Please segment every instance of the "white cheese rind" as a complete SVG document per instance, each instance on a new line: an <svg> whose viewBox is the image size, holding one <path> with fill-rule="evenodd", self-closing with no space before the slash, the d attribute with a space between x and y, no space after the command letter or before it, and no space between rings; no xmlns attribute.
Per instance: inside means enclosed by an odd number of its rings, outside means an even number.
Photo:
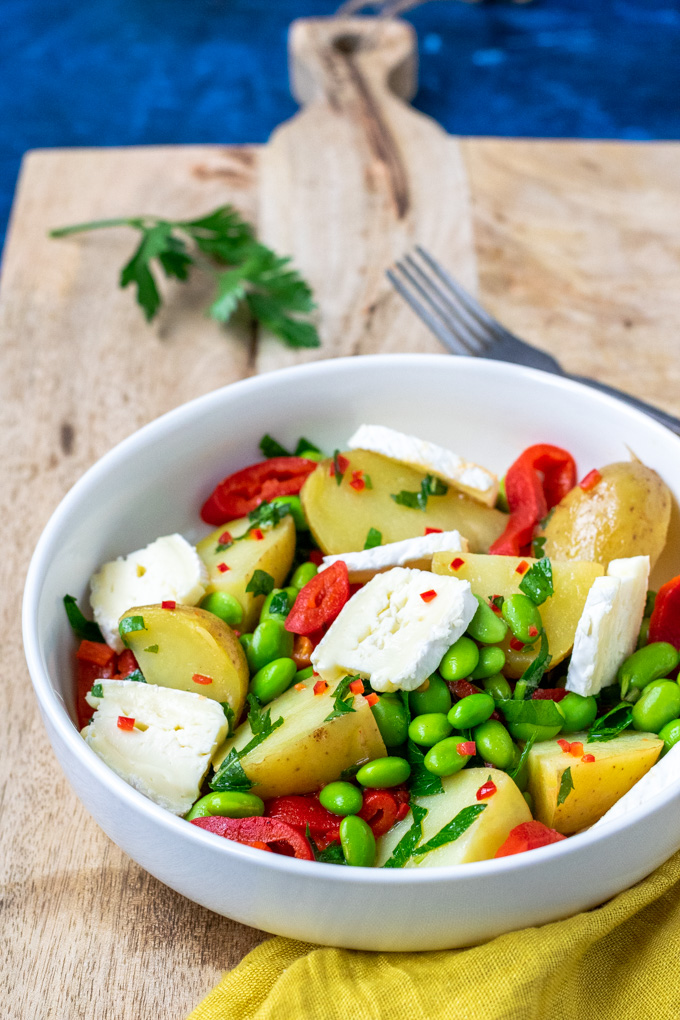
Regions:
<svg viewBox="0 0 680 1020"><path fill-rule="evenodd" d="M320 571L341 559L346 564L351 582L365 582L379 572L398 566L407 566L430 570L433 553L441 551L462 552L469 552L469 543L456 530L445 532L435 533L386 544L362 551L345 553L324 557Z"/></svg>
<svg viewBox="0 0 680 1020"><path fill-rule="evenodd" d="M144 548L105 564L90 579L90 600L95 618L107 643L120 653L125 649L117 629L120 616L134 606L154 604L169 599L185 605L196 605L204 595L208 579L206 567L193 546L177 533L159 538Z"/></svg>
<svg viewBox="0 0 680 1020"><path fill-rule="evenodd" d="M415 690L437 668L445 652L465 632L478 606L467 581L419 570L397 567L378 574L350 599L312 654L312 664L322 677L331 681L345 674L358 674L368 679L376 691ZM438 594L428 603L420 595L431 590Z"/></svg>
<svg viewBox="0 0 680 1020"><path fill-rule="evenodd" d="M594 828L618 819L638 808L647 804L651 799L673 787L677 787L680 782L680 744L675 744L649 771L595 823Z"/></svg>
<svg viewBox="0 0 680 1020"><path fill-rule="evenodd" d="M577 626L566 684L566 689L584 696L596 695L603 687L614 683L619 666L634 650L644 608L649 574L649 557L643 556L615 560L610 563L606 576L596 578L588 594L582 615Z"/></svg>
<svg viewBox="0 0 680 1020"><path fill-rule="evenodd" d="M199 796L201 783L214 753L227 737L228 725L222 707L215 701L198 694L131 681L101 680L102 698L87 695L88 703L96 709L92 720L81 732L88 745L123 779L151 800L175 814L184 815ZM117 723L120 716L135 718L135 727L131 730L120 729Z"/></svg>
<svg viewBox="0 0 680 1020"><path fill-rule="evenodd" d="M453 486L462 490L488 506L494 506L498 493L498 480L496 475L477 464L467 461L459 455L438 445L384 426L362 424L348 441L348 449L362 449L377 453L433 475Z"/></svg>

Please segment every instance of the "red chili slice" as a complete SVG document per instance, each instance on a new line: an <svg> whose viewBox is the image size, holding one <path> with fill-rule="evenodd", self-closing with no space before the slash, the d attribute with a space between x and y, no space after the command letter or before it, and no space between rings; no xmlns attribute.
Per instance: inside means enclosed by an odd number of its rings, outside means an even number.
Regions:
<svg viewBox="0 0 680 1020"><path fill-rule="evenodd" d="M263 503L278 496L298 494L308 475L317 467L316 462L299 457L276 457L247 467L223 479L202 507L201 516L206 523L217 525L233 519L243 517Z"/></svg>
<svg viewBox="0 0 680 1020"><path fill-rule="evenodd" d="M395 824L400 806L391 791L382 789L372 789L364 792L363 805L358 815L367 822L376 838L383 835Z"/></svg>
<svg viewBox="0 0 680 1020"><path fill-rule="evenodd" d="M249 817L236 819L219 816L194 818L191 823L207 831L242 844L251 845L255 842L263 842L269 846L273 845L275 852L284 853L288 850L292 851L291 855L299 859L315 860L308 840L295 828L278 818L266 817Z"/></svg>
<svg viewBox="0 0 680 1020"><path fill-rule="evenodd" d="M311 579L299 592L292 609L285 622L285 627L289 632L305 635L309 635L335 619L349 598L350 592L347 566L340 559Z"/></svg>
<svg viewBox="0 0 680 1020"><path fill-rule="evenodd" d="M661 586L656 597L654 608L650 619L648 639L650 643L662 641L672 644L676 649L680 649L680 576L676 576Z"/></svg>
<svg viewBox="0 0 680 1020"><path fill-rule="evenodd" d="M512 829L505 841L495 853L496 858L512 855L554 843L563 840L565 836L537 821L533 820L521 824Z"/></svg>

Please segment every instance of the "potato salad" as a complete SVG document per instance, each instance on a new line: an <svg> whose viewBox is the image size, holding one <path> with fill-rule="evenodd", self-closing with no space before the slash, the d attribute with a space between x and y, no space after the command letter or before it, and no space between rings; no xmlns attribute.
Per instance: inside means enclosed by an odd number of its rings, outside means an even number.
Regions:
<svg viewBox="0 0 680 1020"><path fill-rule="evenodd" d="M635 459L578 470L570 451L542 442L519 453L502 477L442 446L379 425L364 424L332 455L302 437L292 453L268 434L261 439L262 460L224 478L199 508L205 535L195 546L180 534L165 535L100 567L90 580L90 609L83 613L70 594L63 601L77 638L77 716L84 741L115 773L156 804L211 834L268 852L344 866L418 868L459 864L531 851L622 816L680 778L680 577L670 578L657 593L649 590L649 572L665 548L671 508L670 491L656 472Z"/></svg>

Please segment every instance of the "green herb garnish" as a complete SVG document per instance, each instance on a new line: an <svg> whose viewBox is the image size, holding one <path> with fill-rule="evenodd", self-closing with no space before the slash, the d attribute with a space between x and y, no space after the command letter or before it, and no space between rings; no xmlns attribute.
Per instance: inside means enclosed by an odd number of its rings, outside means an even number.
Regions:
<svg viewBox="0 0 680 1020"><path fill-rule="evenodd" d="M362 766L370 760L367 757L366 759L347 768L341 771L339 779L343 780L348 780L355 777Z"/></svg>
<svg viewBox="0 0 680 1020"><path fill-rule="evenodd" d="M372 549L381 545L382 543L382 533L374 527L370 527L364 545L364 550Z"/></svg>
<svg viewBox="0 0 680 1020"><path fill-rule="evenodd" d="M279 442L268 434L265 434L258 445L262 453L266 458L283 457L290 457L291 455Z"/></svg>
<svg viewBox="0 0 680 1020"><path fill-rule="evenodd" d="M349 691L349 687L351 683L360 678L357 674L349 676L345 676L337 685L334 690L334 704L333 711L326 717L324 721L329 721L342 715L356 711L353 707L354 696Z"/></svg>
<svg viewBox="0 0 680 1020"><path fill-rule="evenodd" d="M128 646L126 635L145 630L144 617L137 615L125 617L119 622L119 633L124 645Z"/></svg>
<svg viewBox="0 0 680 1020"><path fill-rule="evenodd" d="M153 644L155 645L151 645L144 649L145 652L154 654L158 653L159 649L159 645L157 644Z"/></svg>
<svg viewBox="0 0 680 1020"><path fill-rule="evenodd" d="M426 843L414 850L413 856L420 856L430 851L453 842L460 837L486 808L487 804L477 804L465 807L431 839Z"/></svg>
<svg viewBox="0 0 680 1020"><path fill-rule="evenodd" d="M225 205L199 219L176 221L147 216L100 220L57 229L50 232L50 237L62 237L94 229L128 226L141 232L140 244L130 260L122 269L119 282L122 289L131 284L136 288L136 298L148 322L154 318L163 302L156 283L158 274L181 281L187 281L191 269L200 268L213 275L217 295L208 309L208 316L226 324L239 306L246 305L251 317L292 347L319 347L320 343L315 325L299 316L306 316L315 308L309 286L290 265L291 259L279 256L256 240L252 229L231 205Z"/></svg>
<svg viewBox="0 0 680 1020"><path fill-rule="evenodd" d="M96 698L104 698L103 688L100 682L96 684L94 684L91 690L91 695Z"/></svg>
<svg viewBox="0 0 680 1020"><path fill-rule="evenodd" d="M587 742L606 742L616 737L631 725L633 708L631 704L620 702L604 715L595 721L588 732Z"/></svg>
<svg viewBox="0 0 680 1020"><path fill-rule="evenodd" d="M424 511L426 510L428 499L431 496L445 495L448 491L448 486L439 479L427 474L421 483L421 487L419 492L412 492L403 490L396 494L391 494L391 497L397 504Z"/></svg>
<svg viewBox="0 0 680 1020"><path fill-rule="evenodd" d="M291 607L288 593L284 590L282 590L273 595L268 607L268 612L273 615L287 616Z"/></svg>
<svg viewBox="0 0 680 1020"><path fill-rule="evenodd" d="M96 622L90 621L86 619L77 605L77 600L72 595L65 595L63 601L66 613L70 626L77 637L81 640L88 640L97 643L105 643L100 629Z"/></svg>
<svg viewBox="0 0 680 1020"><path fill-rule="evenodd" d="M538 654L535 659L531 662L520 678L516 685L513 697L517 700L521 700L538 687L543 676L552 661L552 657L549 653L548 640L544 631L541 636L541 646Z"/></svg>
<svg viewBox="0 0 680 1020"><path fill-rule="evenodd" d="M336 484L340 487L344 474L341 468L340 460L341 456L340 451L336 449L333 454L333 464L334 476L336 480Z"/></svg>
<svg viewBox="0 0 680 1020"><path fill-rule="evenodd" d="M519 775L527 759L536 738L536 734L534 732L528 740L527 740L514 768L507 774L514 780Z"/></svg>
<svg viewBox="0 0 680 1020"><path fill-rule="evenodd" d="M651 617L652 613L654 609L657 595L657 592L652 590L647 590L645 605L643 613L643 617Z"/></svg>
<svg viewBox="0 0 680 1020"><path fill-rule="evenodd" d="M520 590L534 602L537 606L543 604L547 598L553 595L554 591L551 562L549 558L542 558L529 569L523 577L519 585Z"/></svg>
<svg viewBox="0 0 680 1020"><path fill-rule="evenodd" d="M284 720L281 716L273 724L270 719L271 708L263 710L258 699L252 694L248 694L247 699L249 707L248 720L254 737L239 751L239 758L243 757L261 743L276 729L283 724Z"/></svg>
<svg viewBox="0 0 680 1020"><path fill-rule="evenodd" d="M373 489L373 484L371 478L368 474L364 473L363 478L365 484L365 488L371 490Z"/></svg>
<svg viewBox="0 0 680 1020"><path fill-rule="evenodd" d="M413 817L413 823L397 844L390 857L382 867L387 868L402 868L412 856L416 846L422 837L422 824L427 814L427 809L412 802L410 806Z"/></svg>
<svg viewBox="0 0 680 1020"><path fill-rule="evenodd" d="M253 786L240 763L239 755L234 747L223 761L209 783L211 789L217 791L227 791L248 792Z"/></svg>
<svg viewBox="0 0 680 1020"><path fill-rule="evenodd" d="M533 539L532 544L532 556L539 560L545 557L545 546L546 540L545 536L540 536Z"/></svg>
<svg viewBox="0 0 680 1020"><path fill-rule="evenodd" d="M313 853L315 861L325 863L340 865L345 865L346 863L341 846L338 842L330 843L325 850L319 850L311 834L308 822L305 828L305 834Z"/></svg>
<svg viewBox="0 0 680 1020"><path fill-rule="evenodd" d="M134 682L147 683L146 679L140 669L135 669L134 671L122 678L125 680Z"/></svg>
<svg viewBox="0 0 680 1020"><path fill-rule="evenodd" d="M260 569L256 569L246 588L246 592L252 593L256 596L263 595L267 595L271 593L274 587L274 578L268 573Z"/></svg>
<svg viewBox="0 0 680 1020"><path fill-rule="evenodd" d="M414 742L409 739L406 750L406 758L411 766L411 773L409 783L409 788L412 796L430 796L443 793L443 786L440 778L424 767L424 754Z"/></svg>
<svg viewBox="0 0 680 1020"><path fill-rule="evenodd" d="M233 726L235 718L235 714L232 708L228 702L219 702L222 708L228 724L227 737L233 736L234 728Z"/></svg>
<svg viewBox="0 0 680 1020"><path fill-rule="evenodd" d="M557 805L559 806L564 803L574 787L571 771L571 767L567 767L562 774L557 799Z"/></svg>
<svg viewBox="0 0 680 1020"><path fill-rule="evenodd" d="M562 726L564 718L554 701L546 699L522 700L506 699L496 703L508 723L526 723L539 726Z"/></svg>

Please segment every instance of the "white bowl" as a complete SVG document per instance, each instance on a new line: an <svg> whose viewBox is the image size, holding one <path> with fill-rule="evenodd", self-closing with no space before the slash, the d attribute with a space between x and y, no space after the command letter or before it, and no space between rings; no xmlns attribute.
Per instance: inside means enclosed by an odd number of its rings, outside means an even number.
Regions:
<svg viewBox="0 0 680 1020"><path fill-rule="evenodd" d="M73 641L61 603L65 592L85 599L89 576L100 563L175 530L192 537L202 533L197 511L216 482L232 471L260 459L258 442L265 431L289 445L303 434L329 451L341 446L361 422L381 423L443 444L501 473L525 446L541 441L559 444L574 453L581 475L597 465L628 458L628 447L662 475L677 499L680 495L680 441L668 431L627 406L586 387L542 373L499 362L433 355L385 355L317 362L243 381L195 400L153 422L116 447L91 468L62 501L44 531L31 562L24 596L23 627L27 660L42 715L54 751L77 796L113 841L158 879L199 904L244 923L272 932L316 943L372 950L426 950L475 944L514 929L545 923L597 905L647 875L680 847L680 784L617 822L524 855L448 868L389 870L351 868L305 862L248 848L198 829L155 805L116 776L82 740L74 723ZM662 580L680 572L680 546L672 534L661 572ZM678 533L676 507L671 531Z"/></svg>

